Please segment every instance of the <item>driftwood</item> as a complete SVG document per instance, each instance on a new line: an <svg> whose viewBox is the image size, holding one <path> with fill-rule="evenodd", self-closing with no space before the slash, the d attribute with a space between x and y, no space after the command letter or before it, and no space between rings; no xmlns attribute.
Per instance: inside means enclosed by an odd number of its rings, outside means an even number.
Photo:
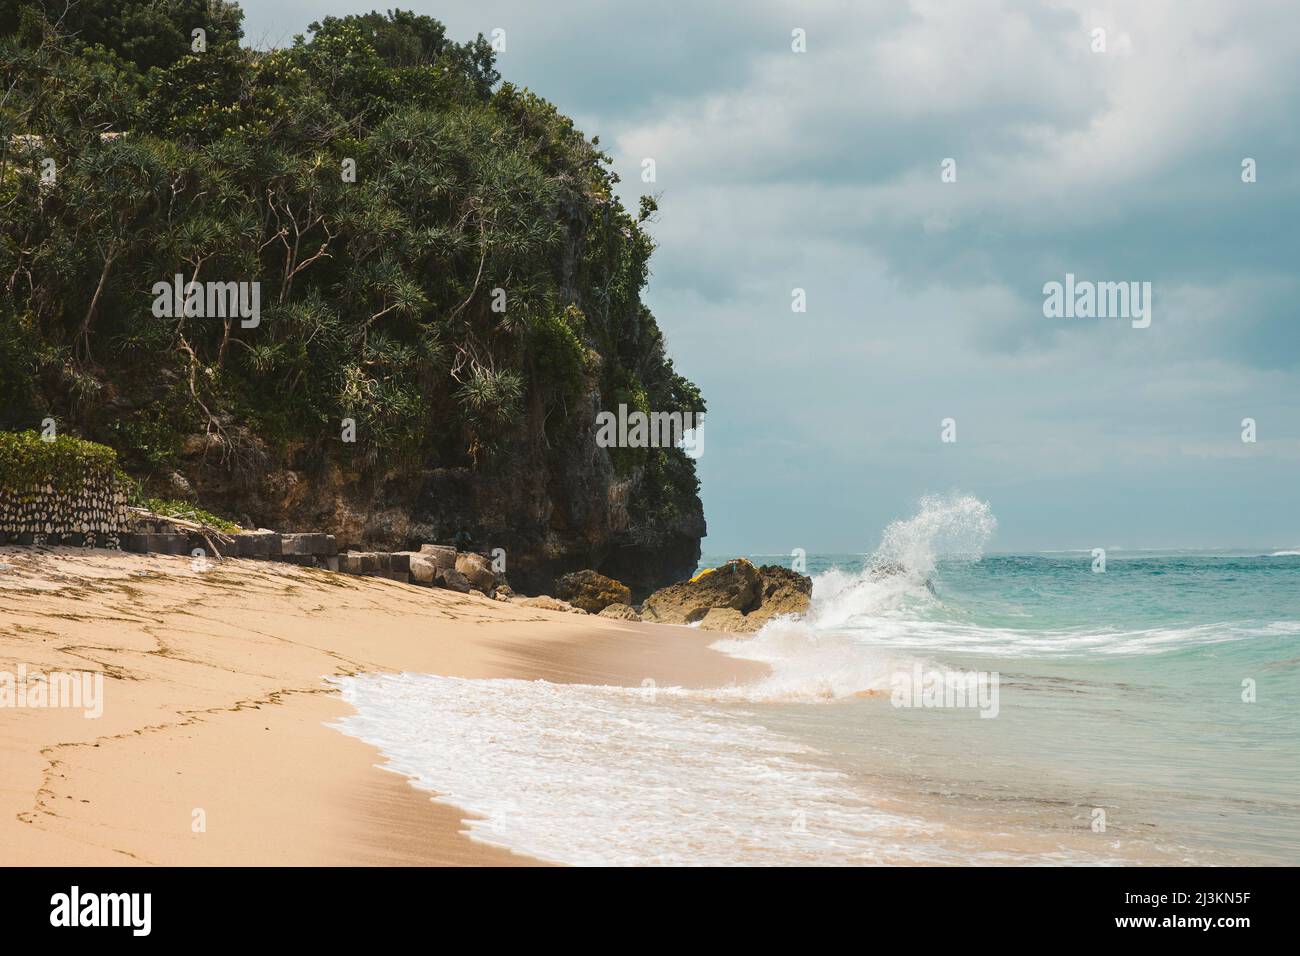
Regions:
<svg viewBox="0 0 1300 956"><path fill-rule="evenodd" d="M205 523L193 521L172 516L160 514L135 506L128 506L127 510L135 518L171 524L175 526L198 534L203 537L214 556L220 560L223 556L212 540L216 538L224 543L233 543L234 539L231 535Z"/></svg>

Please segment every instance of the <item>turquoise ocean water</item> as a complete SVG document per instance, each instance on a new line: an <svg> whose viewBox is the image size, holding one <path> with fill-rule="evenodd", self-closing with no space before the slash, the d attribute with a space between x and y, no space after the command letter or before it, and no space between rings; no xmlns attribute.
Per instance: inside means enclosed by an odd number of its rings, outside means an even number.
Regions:
<svg viewBox="0 0 1300 956"><path fill-rule="evenodd" d="M787 702L765 710L766 726L808 743L839 769L868 778L901 805L984 834L1000 832L1012 857L1021 839L1036 846L1060 844L1066 858L1158 861L1300 863L1300 554L1257 550L1240 552L1107 552L1104 572L1095 571L1092 552L937 557L925 573L932 587L917 587L917 578L871 580L872 554L808 555L805 566L815 580L815 621L732 643L732 652L765 660L801 681L826 680L826 695L818 703ZM892 695L855 696L848 688L891 688L888 674L905 671L909 658L933 667L1000 674L998 717L984 720L973 711L893 707ZM749 555L755 563L792 564L791 555ZM706 568L726 559L707 555Z"/></svg>

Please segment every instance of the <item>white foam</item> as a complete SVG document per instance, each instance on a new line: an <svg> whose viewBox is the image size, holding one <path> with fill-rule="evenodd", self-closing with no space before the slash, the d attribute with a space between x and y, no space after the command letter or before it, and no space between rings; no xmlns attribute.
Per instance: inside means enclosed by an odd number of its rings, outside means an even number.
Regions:
<svg viewBox="0 0 1300 956"><path fill-rule="evenodd" d="M803 621L780 619L770 623L753 636L723 639L711 645L713 649L737 658L762 662L770 667L771 675L746 685L696 693L719 699L741 699L751 701L770 701L827 700L889 690L894 673L910 673L917 657L904 653L895 653L864 645L850 633L839 631L821 631Z"/></svg>
<svg viewBox="0 0 1300 956"><path fill-rule="evenodd" d="M935 826L878 809L857 781L817 763L818 753L764 729L733 705L725 709L670 691L503 680L467 680L416 674L392 674L333 679L357 712L333 726L380 748L390 767L443 801L482 817L467 822L472 837L549 861L593 865L858 863L942 859Z"/></svg>

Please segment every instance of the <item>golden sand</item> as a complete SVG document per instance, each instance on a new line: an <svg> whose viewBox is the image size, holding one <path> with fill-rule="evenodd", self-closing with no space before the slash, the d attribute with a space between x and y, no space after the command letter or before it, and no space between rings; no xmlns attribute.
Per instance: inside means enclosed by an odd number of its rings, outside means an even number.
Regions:
<svg viewBox="0 0 1300 956"><path fill-rule="evenodd" d="M622 622L549 611L395 582L250 560L229 560L197 569L187 557L126 555L114 552L0 547L0 672L102 672L103 715L89 720L76 708L0 707L0 863L29 865L177 864L182 865L529 864L531 859L473 841L463 833L462 814L379 767L374 749L326 726L349 709L323 681L326 676L373 671L413 671L471 678L503 677L640 686L647 677L659 684L706 688L753 680L764 668L708 650L712 636L684 628Z"/></svg>

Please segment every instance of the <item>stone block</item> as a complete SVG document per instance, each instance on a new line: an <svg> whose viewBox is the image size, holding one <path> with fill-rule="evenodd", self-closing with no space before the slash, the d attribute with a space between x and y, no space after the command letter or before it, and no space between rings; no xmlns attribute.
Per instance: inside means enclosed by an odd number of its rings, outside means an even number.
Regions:
<svg viewBox="0 0 1300 956"><path fill-rule="evenodd" d="M334 536L321 533L295 533L281 535L281 554L330 556L337 553L336 541Z"/></svg>
<svg viewBox="0 0 1300 956"><path fill-rule="evenodd" d="M146 550L151 553L174 555L186 555L190 553L188 535L159 533L150 533L145 535L146 541Z"/></svg>
<svg viewBox="0 0 1300 956"><path fill-rule="evenodd" d="M420 548L420 554L432 562L437 569L450 570L455 568L457 550L451 546L428 544L423 544Z"/></svg>
<svg viewBox="0 0 1300 956"><path fill-rule="evenodd" d="M445 570L440 568L437 573L436 584L440 587L468 594L471 585L465 575L454 569Z"/></svg>
<svg viewBox="0 0 1300 956"><path fill-rule="evenodd" d="M237 556L247 558L268 559L281 553L280 536L276 532L262 531L240 533L236 538Z"/></svg>
<svg viewBox="0 0 1300 956"><path fill-rule="evenodd" d="M419 585L434 586L437 572L435 564L424 555L417 554L410 556L409 564L411 582Z"/></svg>

